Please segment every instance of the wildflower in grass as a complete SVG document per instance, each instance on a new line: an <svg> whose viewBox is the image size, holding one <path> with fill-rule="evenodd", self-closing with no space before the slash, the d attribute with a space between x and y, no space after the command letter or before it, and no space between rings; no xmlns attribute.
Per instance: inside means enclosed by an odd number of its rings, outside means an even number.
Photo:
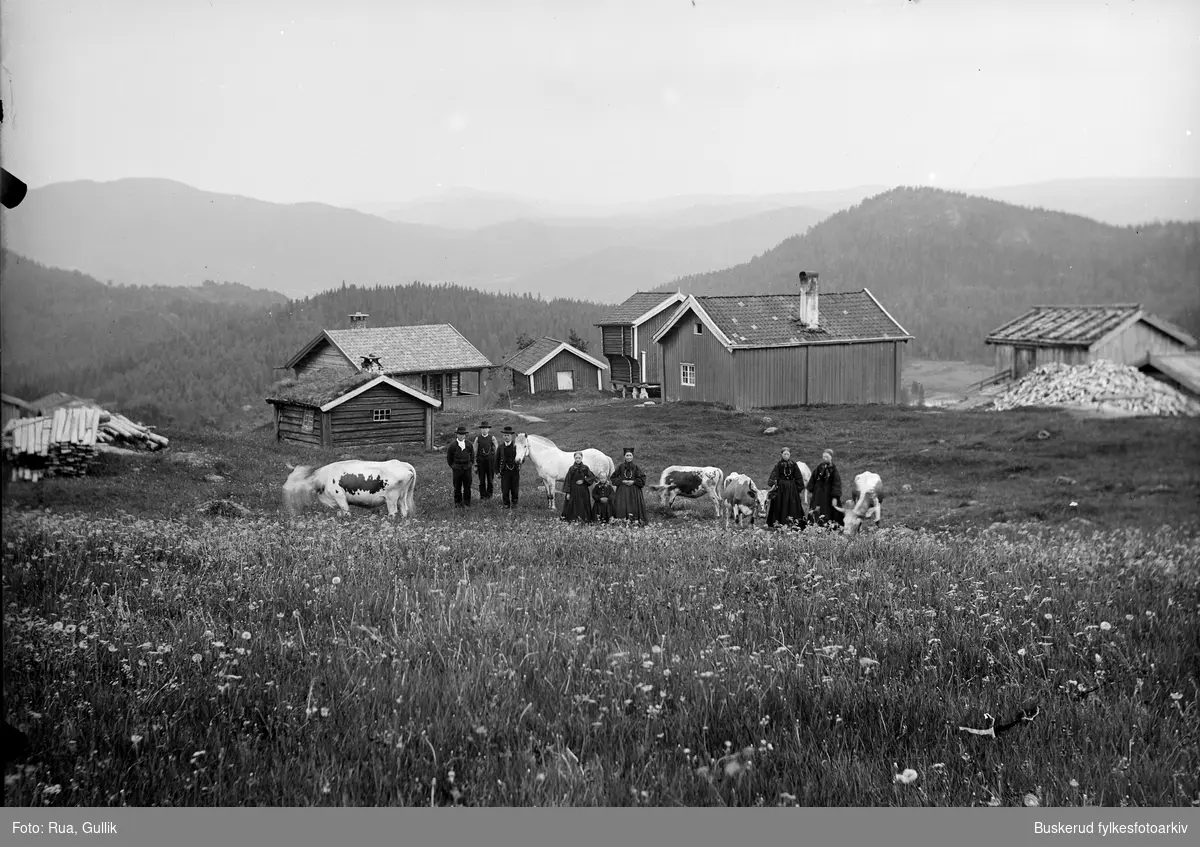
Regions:
<svg viewBox="0 0 1200 847"><path fill-rule="evenodd" d="M1027 652L1026 648L1022 648L1024 647L1018 649L1017 654L1020 656L1024 656L1028 653Z"/></svg>
<svg viewBox="0 0 1200 847"><path fill-rule="evenodd" d="M1135 616L1131 614L1126 614L1125 617L1126 621L1130 622L1133 621Z"/></svg>
<svg viewBox="0 0 1200 847"><path fill-rule="evenodd" d="M1107 631L1111 630L1112 626L1108 621L1102 621L1099 626L1102 631Z"/></svg>
<svg viewBox="0 0 1200 847"><path fill-rule="evenodd" d="M342 581L340 576L334 576L330 582L334 585L340 585Z"/></svg>
<svg viewBox="0 0 1200 847"><path fill-rule="evenodd" d="M130 739L132 744L136 748L140 744L143 739L143 736L139 734L133 734Z"/></svg>
<svg viewBox="0 0 1200 847"><path fill-rule="evenodd" d="M1024 805L1028 807L1040 807L1040 800L1034 793L1026 793L1023 798Z"/></svg>
<svg viewBox="0 0 1200 847"><path fill-rule="evenodd" d="M114 645L109 643L108 648L107 648L109 652L117 652L118 648Z"/></svg>
<svg viewBox="0 0 1200 847"><path fill-rule="evenodd" d="M918 777L918 773L915 769L907 768L905 770L894 775L894 782L902 784L910 784L916 781Z"/></svg>
<svg viewBox="0 0 1200 847"><path fill-rule="evenodd" d="M200 653L196 653L192 655L191 659L193 662L198 664L202 662L203 658Z"/></svg>
<svg viewBox="0 0 1200 847"><path fill-rule="evenodd" d="M743 766L735 759L727 762L724 767L724 772L727 777L733 777L742 772Z"/></svg>
<svg viewBox="0 0 1200 847"><path fill-rule="evenodd" d="M1069 786L1073 788L1079 788L1079 782L1074 778L1069 780Z"/></svg>
<svg viewBox="0 0 1200 847"><path fill-rule="evenodd" d="M1054 617L1052 613L1045 613L1044 615L1044 619L1048 621L1053 621Z"/></svg>
<svg viewBox="0 0 1200 847"><path fill-rule="evenodd" d="M944 762L937 762L932 765L931 768L932 771L940 774L945 772L946 766Z"/></svg>

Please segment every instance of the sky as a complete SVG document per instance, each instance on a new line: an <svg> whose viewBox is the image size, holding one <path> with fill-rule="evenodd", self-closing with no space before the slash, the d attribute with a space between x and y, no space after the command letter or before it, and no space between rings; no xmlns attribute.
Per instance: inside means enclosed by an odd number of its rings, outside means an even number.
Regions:
<svg viewBox="0 0 1200 847"><path fill-rule="evenodd" d="M208 190L280 202L318 201L338 205L402 201L459 186L575 203L614 203L690 194L742 195L904 184L972 189L1069 178L1200 176L1200 2L1192 0L1051 0L593 0L322 0L5 0L0 28L0 88L5 112L0 134L4 167L34 187L67 180L162 176Z"/></svg>

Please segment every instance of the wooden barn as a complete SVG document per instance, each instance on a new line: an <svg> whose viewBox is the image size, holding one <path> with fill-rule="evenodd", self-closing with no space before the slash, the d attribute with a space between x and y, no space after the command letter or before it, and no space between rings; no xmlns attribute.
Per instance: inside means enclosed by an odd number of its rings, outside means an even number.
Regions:
<svg viewBox="0 0 1200 847"><path fill-rule="evenodd" d="M1195 398L1200 400L1200 352L1187 352L1189 353L1150 354L1144 363L1138 366L1141 372Z"/></svg>
<svg viewBox="0 0 1200 847"><path fill-rule="evenodd" d="M478 408L485 371L493 367L490 361L450 324L379 327L366 327L367 314L350 315L351 329L324 330L300 349L282 368L294 370L297 381L316 376L340 378L377 370L439 401L444 411L458 411Z"/></svg>
<svg viewBox="0 0 1200 847"><path fill-rule="evenodd" d="M433 447L433 412L441 405L439 401L405 383L375 372L340 378L331 375L281 383L265 401L274 407L275 431L278 440L328 447L359 446L377 446L406 443L423 443L428 450Z"/></svg>
<svg viewBox="0 0 1200 847"><path fill-rule="evenodd" d="M691 400L724 404L740 409L822 404L899 403L904 346L912 338L867 290L819 295L814 275L793 295L688 297L654 337L660 351L663 401Z"/></svg>
<svg viewBox="0 0 1200 847"><path fill-rule="evenodd" d="M11 395L0 393L0 409L2 409L2 418L0 418L0 428L4 427L10 420L35 417L39 414L34 405Z"/></svg>
<svg viewBox="0 0 1200 847"><path fill-rule="evenodd" d="M1101 359L1136 367L1144 363L1149 355L1181 353L1196 345L1196 340L1178 327L1146 311L1138 304L1109 305L1038 306L992 331L985 339L985 344L995 347L995 379L1006 378L1019 379L1046 363L1082 364Z"/></svg>
<svg viewBox="0 0 1200 847"><path fill-rule="evenodd" d="M642 389L660 389L662 382L659 370L659 360L652 338L670 317L674 308L687 299L682 293L659 292L637 292L609 312L596 326L602 328L602 353L610 364L610 385L613 390Z"/></svg>
<svg viewBox="0 0 1200 847"><path fill-rule="evenodd" d="M512 373L512 393L517 394L536 394L583 389L603 390L603 372L608 369L608 365L565 341L546 336L503 360L502 366Z"/></svg>

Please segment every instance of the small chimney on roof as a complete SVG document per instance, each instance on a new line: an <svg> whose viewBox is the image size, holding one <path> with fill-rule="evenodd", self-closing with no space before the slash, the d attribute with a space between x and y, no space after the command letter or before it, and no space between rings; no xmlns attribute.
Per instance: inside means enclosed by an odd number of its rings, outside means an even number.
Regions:
<svg viewBox="0 0 1200 847"><path fill-rule="evenodd" d="M364 372L373 373L382 373L382 368L380 358L377 354L371 353L362 357L361 364L361 368Z"/></svg>
<svg viewBox="0 0 1200 847"><path fill-rule="evenodd" d="M797 317L806 328L813 329L817 328L819 320L818 285L819 274L800 271L799 276L800 284L799 288L800 300L800 306Z"/></svg>
<svg viewBox="0 0 1200 847"><path fill-rule="evenodd" d="M351 329L358 329L366 326L366 321L369 315L361 312L357 312L349 315Z"/></svg>

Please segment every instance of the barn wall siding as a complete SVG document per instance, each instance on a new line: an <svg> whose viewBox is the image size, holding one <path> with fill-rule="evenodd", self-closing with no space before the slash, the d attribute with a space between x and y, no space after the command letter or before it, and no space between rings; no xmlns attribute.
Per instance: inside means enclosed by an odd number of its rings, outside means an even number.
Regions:
<svg viewBox="0 0 1200 847"><path fill-rule="evenodd" d="M297 378L317 376L326 378L338 375L350 376L357 372L356 368L335 348L327 340L318 345L303 359L294 368Z"/></svg>
<svg viewBox="0 0 1200 847"><path fill-rule="evenodd" d="M688 313L660 343L662 362L662 399L667 400L689 400L734 405L737 399L733 357L708 330L698 336L692 332L693 321ZM680 364L687 362L695 365L695 386L681 386Z"/></svg>
<svg viewBox="0 0 1200 847"><path fill-rule="evenodd" d="M623 354L623 335L622 328L618 326L602 326L602 353L606 355L612 354L619 355Z"/></svg>
<svg viewBox="0 0 1200 847"><path fill-rule="evenodd" d="M674 309L668 307L644 323L637 328L638 350L636 354L640 369L641 357L645 353L645 373L640 375L642 380L649 384L660 384L662 379L660 369L659 354L655 344L652 340L654 335L666 324L674 313Z"/></svg>
<svg viewBox="0 0 1200 847"><path fill-rule="evenodd" d="M892 403L896 401L897 387L895 378L896 362L895 341L849 344L813 345L809 347L808 370L808 404L851 404Z"/></svg>
<svg viewBox="0 0 1200 847"><path fill-rule="evenodd" d="M1141 365L1149 354L1164 354L1186 352L1186 346L1178 341L1144 322L1139 321L1113 337L1094 346L1091 351L1090 360L1105 359L1124 365Z"/></svg>
<svg viewBox="0 0 1200 847"><path fill-rule="evenodd" d="M279 438L282 440L316 445L320 445L322 440L322 416L321 411L296 405L285 404L278 406L279 412ZM302 431L304 412L313 411L313 428L311 432Z"/></svg>
<svg viewBox="0 0 1200 847"><path fill-rule="evenodd" d="M809 348L804 346L798 347L738 350L733 354L736 376L736 401L733 405L740 409L803 405L808 402L806 378Z"/></svg>
<svg viewBox="0 0 1200 847"><path fill-rule="evenodd" d="M535 393L539 394L559 391L557 375L559 371L571 371L573 380L573 389L596 389L596 367L575 355L564 350L536 371L533 375ZM528 377L520 375L524 379L528 385Z"/></svg>

